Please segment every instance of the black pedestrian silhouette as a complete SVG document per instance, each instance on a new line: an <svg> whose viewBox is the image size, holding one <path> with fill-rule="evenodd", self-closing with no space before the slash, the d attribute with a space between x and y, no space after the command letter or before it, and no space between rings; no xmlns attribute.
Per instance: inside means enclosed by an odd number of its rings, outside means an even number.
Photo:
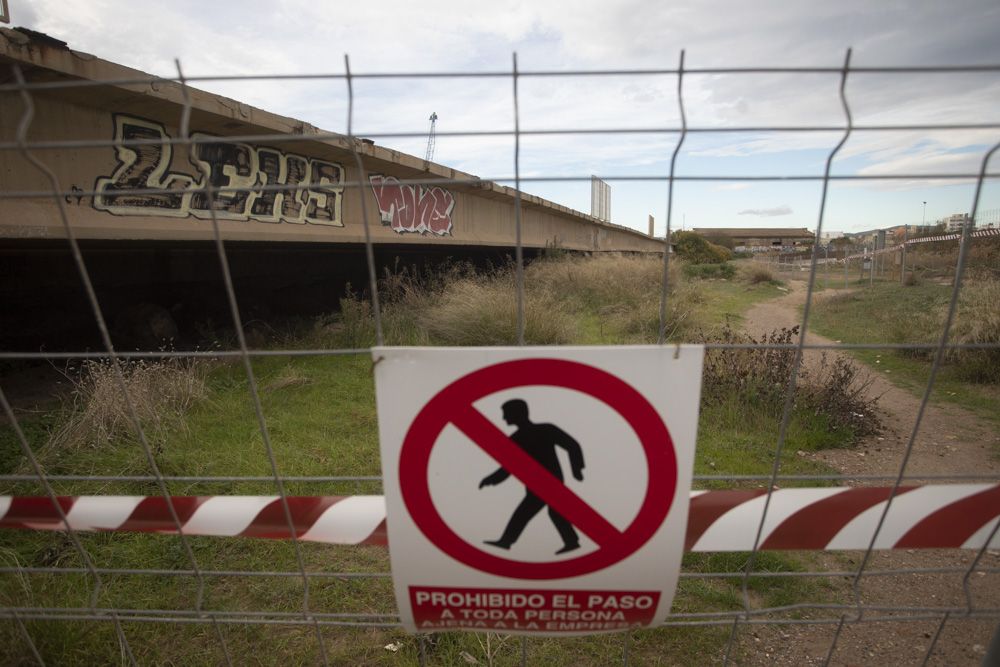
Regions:
<svg viewBox="0 0 1000 667"><path fill-rule="evenodd" d="M509 438L559 480L564 481L555 446L563 447L569 455L573 477L582 482L584 461L580 444L560 428L552 424L537 424L530 421L527 403L519 398L504 402L502 406L504 420L518 429ZM507 550L516 542L528 523L547 504L526 487L525 496L512 515L502 536L497 540L488 540L484 543ZM548 511L550 518L565 544L556 554L562 554L579 548L579 538L571 523L550 507ZM511 473L501 467L480 481L479 488L496 485L507 479Z"/></svg>

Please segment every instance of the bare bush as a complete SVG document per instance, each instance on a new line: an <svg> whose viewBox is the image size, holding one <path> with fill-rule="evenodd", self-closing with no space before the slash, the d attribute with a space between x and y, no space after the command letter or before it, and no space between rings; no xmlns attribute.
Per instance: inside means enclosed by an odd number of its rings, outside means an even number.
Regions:
<svg viewBox="0 0 1000 667"><path fill-rule="evenodd" d="M804 404L816 414L826 416L831 427L849 429L857 438L878 433L882 426L876 410L877 398L869 396L874 379L857 364L842 356L829 357L824 353L818 366L807 372L802 392L804 397Z"/></svg>
<svg viewBox="0 0 1000 667"><path fill-rule="evenodd" d="M719 404L735 400L749 409L777 415L783 410L795 358L795 350L791 348L754 347L754 348L715 349L706 351L703 375L703 400L708 404ZM882 426L876 411L877 399L868 395L873 381L858 365L839 355L831 360L825 354L818 364L810 368L800 364L794 406L825 418L830 427L847 429L856 437L877 433ZM798 335L799 327L775 330L759 338L726 326L721 331L704 336L704 342L767 346L792 344Z"/></svg>
<svg viewBox="0 0 1000 667"><path fill-rule="evenodd" d="M733 349L714 349L706 351L703 374L703 398L710 403L721 403L735 396L746 402L755 404L766 410L772 411L781 409L794 360L794 350L777 348L737 348ZM765 345L790 345L798 331L798 327L777 330L758 338L737 330L728 325L717 332L701 336L705 343Z"/></svg>

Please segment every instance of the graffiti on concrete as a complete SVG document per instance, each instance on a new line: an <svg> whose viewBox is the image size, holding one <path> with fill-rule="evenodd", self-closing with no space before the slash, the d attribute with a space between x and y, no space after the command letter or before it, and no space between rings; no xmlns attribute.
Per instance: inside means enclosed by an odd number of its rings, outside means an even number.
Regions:
<svg viewBox="0 0 1000 667"><path fill-rule="evenodd" d="M430 233L441 236L451 234L453 226L452 217L455 202L453 194L438 186L427 188L417 185L403 185L395 177L377 174L368 177L379 208L382 223L398 233Z"/></svg>
<svg viewBox="0 0 1000 667"><path fill-rule="evenodd" d="M188 161L194 167L193 174L172 171L173 147L163 125L131 116L114 115L117 167L111 175L98 177L95 186L94 208L118 215L127 215L211 218L213 209L218 219L277 223L314 224L343 226L342 209L344 169L338 164L248 144L213 142L213 135L194 133L194 150ZM205 175L212 187L225 189L211 197L205 190Z"/></svg>

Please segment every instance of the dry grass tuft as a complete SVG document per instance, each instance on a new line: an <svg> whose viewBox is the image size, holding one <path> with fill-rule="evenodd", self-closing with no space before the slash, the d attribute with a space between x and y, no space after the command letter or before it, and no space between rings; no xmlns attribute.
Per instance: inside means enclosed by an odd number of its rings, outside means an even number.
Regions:
<svg viewBox="0 0 1000 667"><path fill-rule="evenodd" d="M148 439L160 446L168 429L183 426L183 416L193 404L207 395L205 376L208 368L205 362L175 359L157 361L139 360L119 360L120 381L114 363L109 360L87 360L77 369L71 369L67 374L73 384L70 402L66 409L67 418L50 439L50 445L59 448L98 447L121 440L139 440L126 398L125 391Z"/></svg>
<svg viewBox="0 0 1000 667"><path fill-rule="evenodd" d="M299 369L294 366L289 365L282 368L280 372L276 377L263 386L264 392L272 392L294 387L304 386L312 383L312 380L308 377Z"/></svg>
<svg viewBox="0 0 1000 667"><path fill-rule="evenodd" d="M591 322L595 328L624 342L654 342L658 336L662 257L606 254L585 258L566 254L534 260L525 269L525 336L527 343L543 345L581 342L586 336L577 328L581 321ZM516 279L513 264L481 272L466 264L454 264L423 274L407 271L387 272L380 284L384 333L387 344L480 346L507 345L516 343ZM348 347L367 347L374 339L374 326L367 296L351 293L342 301L340 314L320 321L317 330L323 336L333 336ZM683 282L677 261L670 265L667 334L689 330L698 297L696 290Z"/></svg>
<svg viewBox="0 0 1000 667"><path fill-rule="evenodd" d="M611 304L633 306L646 301L652 296L658 299L663 270L662 259L654 256L623 255L615 253L590 257L566 256L558 259L533 262L526 270L526 283L529 289L546 292L565 300L572 300L577 305L597 308ZM681 278L677 261L670 263L669 284L676 286Z"/></svg>
<svg viewBox="0 0 1000 667"><path fill-rule="evenodd" d="M740 274L741 279L752 285L767 283L768 284L777 284L779 281L769 266L754 262L748 265L741 265Z"/></svg>
<svg viewBox="0 0 1000 667"><path fill-rule="evenodd" d="M957 364L961 375L972 382L1000 383L1000 279L986 279L972 282L964 286L960 294L958 313L952 332L951 341L955 343L968 344L991 344L999 347L981 349L950 350L949 360Z"/></svg>
<svg viewBox="0 0 1000 667"><path fill-rule="evenodd" d="M663 277L663 257L644 255L625 255L608 253L591 257L567 257L534 263L528 268L526 279L529 291L547 294L552 300L562 302L572 313L593 313L600 321L601 331L616 333L619 343L653 343L658 339L660 294ZM692 330L695 310L700 298L696 289L683 279L682 264L676 260L669 263L666 331L669 338Z"/></svg>
<svg viewBox="0 0 1000 667"><path fill-rule="evenodd" d="M456 280L425 308L415 313L419 326L437 342L447 345L465 346L486 345L509 345L517 342L516 318L517 314L516 290L512 273L497 274L493 279L473 277ZM550 293L538 290L525 291L524 301L525 339L528 344L564 344L572 341L574 333L573 323L562 302Z"/></svg>

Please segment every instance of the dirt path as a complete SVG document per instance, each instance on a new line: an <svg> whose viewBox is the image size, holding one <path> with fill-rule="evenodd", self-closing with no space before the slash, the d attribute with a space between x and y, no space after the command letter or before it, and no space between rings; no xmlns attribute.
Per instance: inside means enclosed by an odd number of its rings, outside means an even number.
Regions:
<svg viewBox="0 0 1000 667"><path fill-rule="evenodd" d="M956 406L931 405L925 412L907 468L907 477L923 474L986 474L1000 477L1000 462L993 453L1000 436L995 426ZM917 416L921 397L891 384L883 373L873 369L872 393L880 397L879 404L885 424L884 432L850 449L821 451L807 455L814 460L822 462L847 475L875 474L896 475ZM940 620L849 624L845 627L832 660L834 665L897 665L920 664L939 625ZM741 631L742 664L823 664L836 628L832 625L758 626ZM901 607L935 607L966 606L961 574L899 574L863 578L862 599L865 604ZM996 626L995 619L966 620L954 615L945 625L929 663L938 665L979 665ZM917 568L969 568L976 553L972 551L943 550L879 551L868 565L867 572ZM800 307L805 301L805 283L791 282L787 296L757 305L746 314L746 330L758 334L801 323ZM975 606L1000 608L1000 574L976 572L969 581ZM805 556L813 561L810 570L856 571L863 554L856 551ZM827 577L835 598L850 603L852 577ZM979 568L1000 569L1000 552L988 551ZM810 332L807 342L833 342ZM821 353L807 350L806 365ZM851 485L892 483L848 480ZM884 618L892 613L877 613Z"/></svg>

